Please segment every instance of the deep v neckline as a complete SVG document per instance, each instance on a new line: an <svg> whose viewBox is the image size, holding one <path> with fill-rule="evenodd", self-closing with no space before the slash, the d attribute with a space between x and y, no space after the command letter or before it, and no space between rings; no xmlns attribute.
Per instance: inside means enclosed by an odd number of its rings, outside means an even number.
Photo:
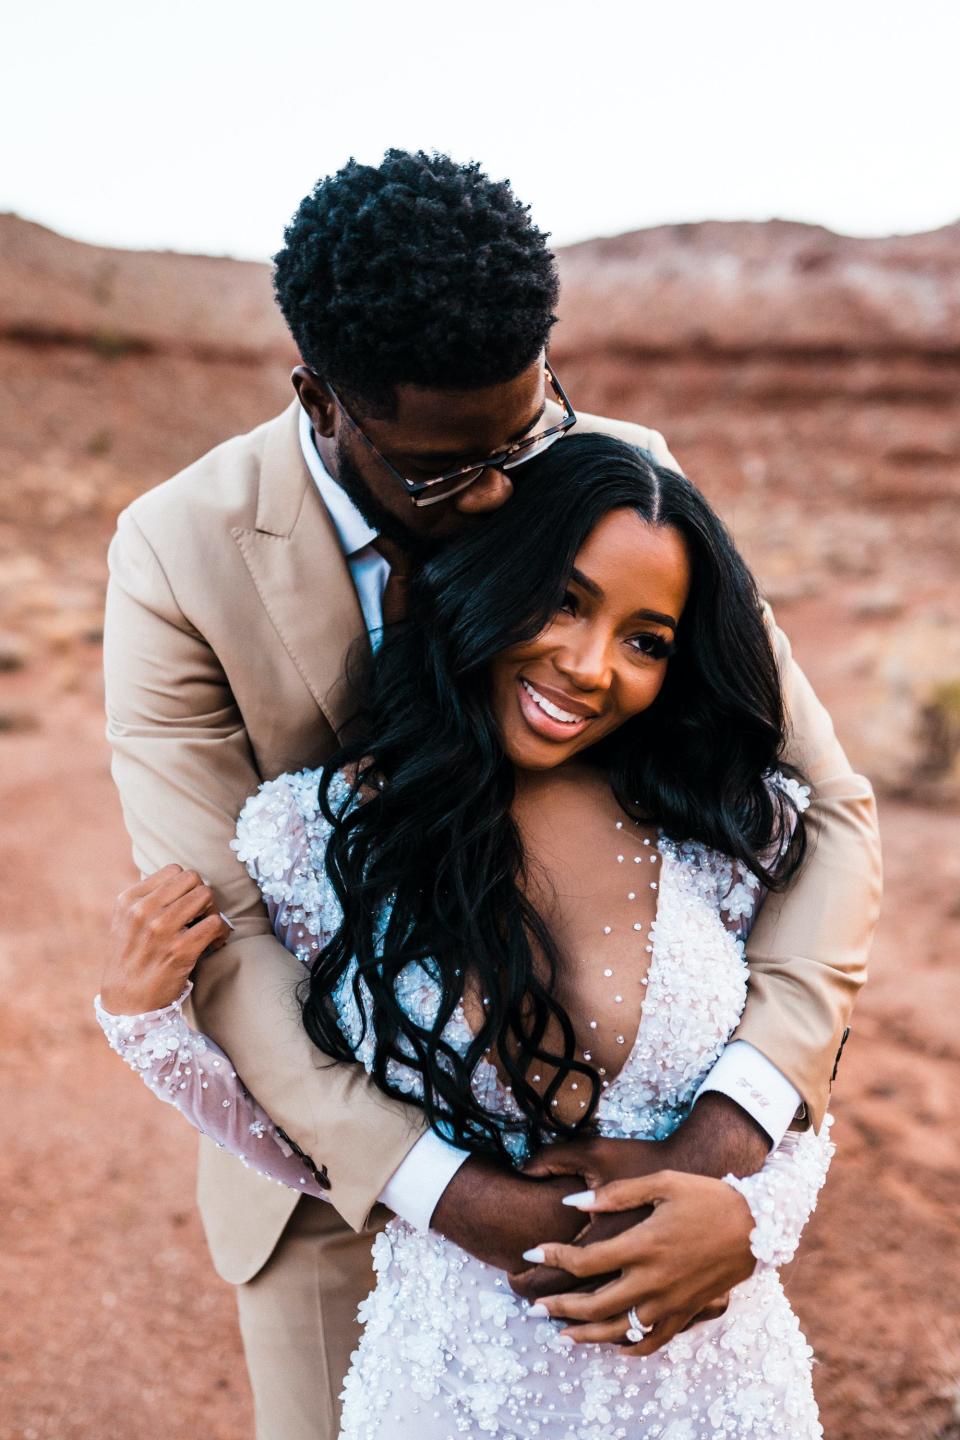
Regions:
<svg viewBox="0 0 960 1440"><path fill-rule="evenodd" d="M594 1122L600 1122L605 1105L615 1098L623 1080L632 1069L645 1033L650 992L657 987L662 956L659 942L660 922L665 910L664 894L672 883L674 858L670 847L664 848L664 832L657 826L656 841L658 880L657 900L650 926L650 959L643 982L644 994L633 1039L626 1051L624 1061L617 1073L602 1092L593 1115Z"/></svg>
<svg viewBox="0 0 960 1440"><path fill-rule="evenodd" d="M617 1098L621 1083L633 1067L644 1036L650 991L659 981L660 949L657 938L660 920L664 913L664 893L673 878L674 857L670 847L664 848L664 832L657 826L656 846L658 877L657 899L649 930L650 959L644 979L644 994L633 1039L626 1050L623 1063L601 1093L592 1117L593 1125L602 1120L605 1107ZM495 1093L505 1113L518 1118L522 1112L505 1084L495 1063L482 1056L474 1069L475 1078L488 1096ZM467 1020L462 1001L457 1005L452 1020L462 1028L462 1034L473 1040L475 1033Z"/></svg>

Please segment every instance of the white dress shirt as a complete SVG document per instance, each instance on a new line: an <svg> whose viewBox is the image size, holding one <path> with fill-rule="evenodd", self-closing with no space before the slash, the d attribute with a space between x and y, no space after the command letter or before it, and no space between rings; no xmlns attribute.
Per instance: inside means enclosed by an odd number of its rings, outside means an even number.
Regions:
<svg viewBox="0 0 960 1440"><path fill-rule="evenodd" d="M353 502L325 467L315 444L311 423L307 412L301 407L299 418L299 436L305 460L336 530L342 551L347 561L358 597L366 627L374 644L382 628L382 600L390 568L388 562L371 544L379 532L369 525Z"/></svg>
<svg viewBox="0 0 960 1440"><path fill-rule="evenodd" d="M300 439L305 460L333 522L354 583L371 642L375 648L382 630L382 600L390 565L370 544L378 535L326 469L316 447L308 414L300 409ZM727 1046L701 1086L696 1098L709 1091L725 1094L749 1114L769 1136L774 1147L779 1144L802 1102L798 1092L776 1066L747 1041L734 1041ZM426 1231L440 1198L468 1154L428 1130L416 1143L385 1186L380 1198L383 1204L416 1228Z"/></svg>

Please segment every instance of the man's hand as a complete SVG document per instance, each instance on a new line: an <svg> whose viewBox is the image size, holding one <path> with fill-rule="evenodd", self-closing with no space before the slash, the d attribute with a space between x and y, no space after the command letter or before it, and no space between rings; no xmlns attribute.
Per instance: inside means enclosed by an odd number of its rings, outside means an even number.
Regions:
<svg viewBox="0 0 960 1440"><path fill-rule="evenodd" d="M720 1178L729 1172L741 1177L755 1172L762 1166L770 1147L770 1138L743 1109L722 1095L710 1091L700 1099L687 1119L668 1139L657 1141L589 1139L550 1146L524 1173L544 1177L579 1173L585 1177L588 1189L595 1190L617 1180L632 1179L672 1170ZM510 1277L512 1286L524 1299L533 1300L578 1288L578 1284L595 1283L596 1271L577 1277L540 1265ZM596 1215L576 1239L579 1246L610 1240L644 1221L651 1213L648 1205L635 1211L617 1206L615 1211ZM677 1266L685 1266L688 1249L681 1247L674 1259Z"/></svg>
<svg viewBox="0 0 960 1440"><path fill-rule="evenodd" d="M754 1220L742 1195L721 1180L669 1171L641 1179L614 1181L580 1204L594 1216L623 1210L630 1214L653 1206L651 1217L614 1238L586 1245L546 1244L539 1248L547 1265L574 1273L579 1284L596 1283L598 1278L614 1276L591 1293L583 1290L544 1297L538 1302L545 1316L579 1321L562 1332L578 1343L622 1343L632 1323L627 1313L632 1306L644 1328L653 1327L642 1342L626 1346L629 1353L649 1356L695 1320L711 1318L725 1309L726 1292L749 1277L756 1265L748 1243Z"/></svg>
<svg viewBox="0 0 960 1440"><path fill-rule="evenodd" d="M770 1137L743 1109L721 1094L709 1091L698 1102L687 1119L667 1139L656 1141L591 1138L549 1146L523 1173L540 1176L582 1173L591 1187L619 1179L647 1175L668 1169L720 1178L729 1172L741 1177L755 1173L763 1165L770 1148Z"/></svg>
<svg viewBox="0 0 960 1440"><path fill-rule="evenodd" d="M582 1213L563 1204L563 1197L584 1189L585 1177L573 1172L558 1178L530 1178L485 1157L472 1156L460 1168L441 1197L431 1221L431 1227L486 1263L509 1272L522 1268L524 1251L539 1243L546 1234L572 1241L585 1222Z"/></svg>

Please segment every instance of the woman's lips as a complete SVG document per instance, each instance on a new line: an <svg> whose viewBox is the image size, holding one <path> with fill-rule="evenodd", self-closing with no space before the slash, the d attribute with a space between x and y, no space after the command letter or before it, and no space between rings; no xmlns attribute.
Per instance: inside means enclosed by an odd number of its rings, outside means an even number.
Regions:
<svg viewBox="0 0 960 1440"><path fill-rule="evenodd" d="M517 681L521 713L531 729L544 738L556 741L565 741L578 736L595 716L591 714L574 715L572 710L566 710L524 678L520 676ZM578 705L581 710L586 707Z"/></svg>

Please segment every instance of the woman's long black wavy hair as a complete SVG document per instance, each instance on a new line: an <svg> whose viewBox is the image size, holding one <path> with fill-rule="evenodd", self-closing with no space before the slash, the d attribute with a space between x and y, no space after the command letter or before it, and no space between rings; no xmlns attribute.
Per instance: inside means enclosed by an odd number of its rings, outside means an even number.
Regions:
<svg viewBox="0 0 960 1440"><path fill-rule="evenodd" d="M653 705L579 757L601 766L624 812L654 819L671 839L696 839L744 863L768 888L782 889L802 861L805 830L800 816L788 842L787 802L763 782L781 761L785 723L779 676L755 583L721 522L690 480L652 463L647 453L607 436L587 435L567 438L521 468L511 502L426 563L413 587L411 618L388 633L365 680L363 704L349 744L324 767L320 805L334 827L325 866L344 913L340 928L319 955L303 998L303 1020L313 1043L335 1060L354 1060L331 997L355 956L354 991L363 1014L363 985L369 993L376 1084L392 1097L409 1098L392 1061L420 1072L424 1082L423 1109L432 1129L469 1150L504 1154L504 1130L522 1131L533 1150L550 1136L576 1134L590 1122L601 1090L594 1068L577 1058L573 1026L552 992L560 955L547 927L524 895L525 860L511 812L515 782L490 705L490 666L495 655L538 634L561 605L577 553L597 523L611 510L627 507L652 525L673 527L685 540L691 568L690 591L662 689ZM498 1055L521 1115L512 1121L491 1113L471 1086L472 1071L488 1051ZM412 1019L402 999L404 972L419 960L437 976L439 1002L429 1022ZM462 1058L442 1036L468 991L483 998L483 1023ZM572 1074L585 1078L592 1097L577 1125L563 1124L550 1103ZM333 802L329 783L342 766L352 767L354 795L365 783L362 804ZM546 1068L552 1081L542 1095L530 1083L531 1071Z"/></svg>

